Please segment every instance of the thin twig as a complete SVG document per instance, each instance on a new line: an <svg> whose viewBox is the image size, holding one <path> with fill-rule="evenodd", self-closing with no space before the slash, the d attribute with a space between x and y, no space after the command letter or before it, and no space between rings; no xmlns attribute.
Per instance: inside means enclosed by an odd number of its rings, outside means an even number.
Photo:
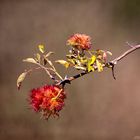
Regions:
<svg viewBox="0 0 140 140"><path fill-rule="evenodd" d="M130 47L133 47L133 45L128 42L125 43Z"/></svg>
<svg viewBox="0 0 140 140"><path fill-rule="evenodd" d="M52 68L52 70L62 81L63 79L59 73L57 71L55 67L51 61L44 56L44 58Z"/></svg>
<svg viewBox="0 0 140 140"><path fill-rule="evenodd" d="M49 70L51 70L47 68L39 63L36 63L37 65L44 69L49 76L50 78L54 80L54 78L52 74L51 74ZM52 69L51 69L52 71L54 70Z"/></svg>
<svg viewBox="0 0 140 140"><path fill-rule="evenodd" d="M137 46L134 46L128 50L118 57L111 61L111 63L115 64L113 65L118 64L116 63L125 57L129 54L138 49L140 49L140 45L135 45Z"/></svg>

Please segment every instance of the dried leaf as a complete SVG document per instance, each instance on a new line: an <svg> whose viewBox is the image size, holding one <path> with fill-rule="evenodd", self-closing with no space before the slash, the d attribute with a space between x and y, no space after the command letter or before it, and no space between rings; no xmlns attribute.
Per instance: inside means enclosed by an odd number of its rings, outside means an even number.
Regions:
<svg viewBox="0 0 140 140"><path fill-rule="evenodd" d="M41 57L39 53L37 53L36 56L37 61L40 63Z"/></svg>
<svg viewBox="0 0 140 140"><path fill-rule="evenodd" d="M81 66L75 65L74 67L79 70L84 70L85 72L86 68Z"/></svg>
<svg viewBox="0 0 140 140"><path fill-rule="evenodd" d="M23 60L23 62L36 63L38 63L34 60L36 59L31 58L27 58Z"/></svg>
<svg viewBox="0 0 140 140"><path fill-rule="evenodd" d="M48 52L45 56L45 57L49 57L51 55L55 53L53 52Z"/></svg>
<svg viewBox="0 0 140 140"><path fill-rule="evenodd" d="M27 74L27 72L23 72L22 75L21 73L17 80L17 85L18 91L20 89L21 85Z"/></svg>
<svg viewBox="0 0 140 140"><path fill-rule="evenodd" d="M39 50L42 54L43 53L45 52L45 48L44 45L38 45Z"/></svg>
<svg viewBox="0 0 140 140"><path fill-rule="evenodd" d="M69 67L70 63L64 60L58 60L54 62L61 64L67 68Z"/></svg>
<svg viewBox="0 0 140 140"><path fill-rule="evenodd" d="M73 54L69 54L65 56L69 59L71 59L75 58L77 57Z"/></svg>
<svg viewBox="0 0 140 140"><path fill-rule="evenodd" d="M101 63L97 60L96 59L96 63L98 70L98 72L102 72L103 71L103 67Z"/></svg>
<svg viewBox="0 0 140 140"><path fill-rule="evenodd" d="M106 53L112 56L112 53L110 51L106 51Z"/></svg>
<svg viewBox="0 0 140 140"><path fill-rule="evenodd" d="M103 61L106 61L107 59L107 53L105 52L103 52L102 58L103 56Z"/></svg>

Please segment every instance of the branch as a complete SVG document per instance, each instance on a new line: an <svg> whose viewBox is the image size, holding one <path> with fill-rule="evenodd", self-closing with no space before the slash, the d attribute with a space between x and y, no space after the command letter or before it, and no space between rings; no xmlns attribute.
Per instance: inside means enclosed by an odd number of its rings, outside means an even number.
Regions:
<svg viewBox="0 0 140 140"><path fill-rule="evenodd" d="M102 66L104 67L108 67L109 65L112 69L112 73L115 80L116 79L114 75L114 66L121 60L129 54L138 49L140 49L140 45L132 46L131 44L131 48L118 57L107 63ZM57 83L57 85L62 85L64 87L66 83L70 84L71 82L72 81L85 75L93 71L87 72L86 70L85 72L81 72L81 73L67 78L67 77L63 80ZM95 65L94 70L97 70L97 66L96 67Z"/></svg>
<svg viewBox="0 0 140 140"><path fill-rule="evenodd" d="M35 63L36 65L40 66L40 68L44 69L49 76L52 80L55 80L54 76L51 74L49 70L53 71L53 69L49 68L47 68L39 63Z"/></svg>
<svg viewBox="0 0 140 140"><path fill-rule="evenodd" d="M118 57L110 62L115 65L116 64L118 64L116 63L125 57L129 54L138 49L140 49L140 45L135 45L137 46L130 46L133 48L131 48Z"/></svg>

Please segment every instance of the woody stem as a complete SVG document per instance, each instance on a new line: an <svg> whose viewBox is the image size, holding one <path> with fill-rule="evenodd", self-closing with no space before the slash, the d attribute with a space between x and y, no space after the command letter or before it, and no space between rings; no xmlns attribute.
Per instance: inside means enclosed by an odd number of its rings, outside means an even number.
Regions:
<svg viewBox="0 0 140 140"><path fill-rule="evenodd" d="M102 65L104 67L108 67L109 65L111 69L112 67L112 70L117 63L118 62L124 58L129 54L133 52L138 49L140 49L140 45L135 45L137 46L131 46L131 48L130 49L126 51L122 54L116 58L111 61L107 63ZM85 75L93 71L87 72L89 71L85 71L83 72L82 72L78 74L65 79L64 80L59 82L58 84L57 82L57 85L61 85L65 86L66 83L69 83L70 85L71 81L72 81ZM96 67L95 65L94 70L97 70L97 66Z"/></svg>

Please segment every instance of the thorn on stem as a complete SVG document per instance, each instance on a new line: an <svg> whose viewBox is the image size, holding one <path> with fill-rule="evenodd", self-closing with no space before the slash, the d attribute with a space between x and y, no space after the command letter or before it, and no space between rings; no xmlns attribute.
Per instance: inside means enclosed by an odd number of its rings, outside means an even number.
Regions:
<svg viewBox="0 0 140 140"><path fill-rule="evenodd" d="M114 72L114 68L115 64L111 62L109 62L109 64L111 67L112 71L112 75L115 80L116 80L115 73Z"/></svg>
<svg viewBox="0 0 140 140"><path fill-rule="evenodd" d="M112 67L112 75L115 80L116 80L115 74L114 71L114 64Z"/></svg>

